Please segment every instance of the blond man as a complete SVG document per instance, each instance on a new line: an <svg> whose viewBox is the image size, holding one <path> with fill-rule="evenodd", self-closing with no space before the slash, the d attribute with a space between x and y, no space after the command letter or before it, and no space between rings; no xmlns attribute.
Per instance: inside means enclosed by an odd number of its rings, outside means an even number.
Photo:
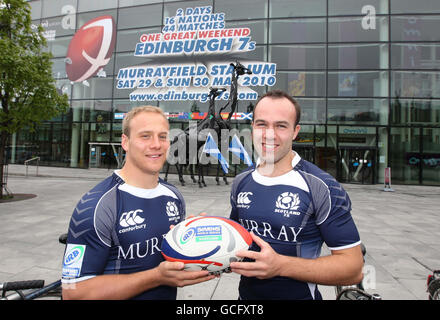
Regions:
<svg viewBox="0 0 440 320"><path fill-rule="evenodd" d="M70 222L66 249L63 264L63 299L176 299L177 287L199 283L214 278L206 271L185 271L183 263L164 261L160 249L163 236L172 226L185 218L185 202L179 191L173 186L159 179L159 173L165 161L170 144L169 137L169 124L166 117L160 108L151 106L136 107L127 113L123 121L123 131L121 144L126 153L126 158L123 168L115 172L84 195L78 203L74 211Z"/></svg>

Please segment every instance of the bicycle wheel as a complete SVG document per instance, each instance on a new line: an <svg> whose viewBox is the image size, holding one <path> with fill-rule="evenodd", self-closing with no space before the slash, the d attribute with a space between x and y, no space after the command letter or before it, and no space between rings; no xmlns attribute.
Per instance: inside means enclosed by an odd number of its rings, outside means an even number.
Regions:
<svg viewBox="0 0 440 320"><path fill-rule="evenodd" d="M432 280L428 287L429 299L430 300L440 300L440 280Z"/></svg>

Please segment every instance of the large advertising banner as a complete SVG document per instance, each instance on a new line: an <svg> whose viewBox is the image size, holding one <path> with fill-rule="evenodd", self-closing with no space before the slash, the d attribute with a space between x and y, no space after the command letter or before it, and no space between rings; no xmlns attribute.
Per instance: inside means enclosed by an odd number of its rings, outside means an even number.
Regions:
<svg viewBox="0 0 440 320"><path fill-rule="evenodd" d="M116 88L120 90L131 90L129 96L131 101L175 101L188 100L206 102L211 87L229 88L231 84L231 76L234 69L230 64L238 61L253 72L240 77L238 83L238 100L257 100L258 94L249 87L256 86L273 86L276 81L276 64L250 60L246 60L239 57L256 49L256 44L251 37L251 31L248 27L240 28L226 28L225 13L214 13L211 6L193 8L178 9L175 16L165 18L165 24L161 33L145 34L140 35L139 40L134 47L134 56L149 62L119 69L117 76ZM229 100L229 90L228 89L216 99Z"/></svg>

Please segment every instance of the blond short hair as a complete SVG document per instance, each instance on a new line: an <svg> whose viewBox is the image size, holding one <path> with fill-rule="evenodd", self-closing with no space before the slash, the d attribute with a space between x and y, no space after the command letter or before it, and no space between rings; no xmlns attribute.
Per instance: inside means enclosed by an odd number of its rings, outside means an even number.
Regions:
<svg viewBox="0 0 440 320"><path fill-rule="evenodd" d="M147 112L156 113L162 115L167 122L168 122L168 120L162 109L159 108L159 107L148 105L144 106L135 107L126 114L125 115L122 124L123 134L129 137L130 133L130 123L133 118L138 114L143 112Z"/></svg>

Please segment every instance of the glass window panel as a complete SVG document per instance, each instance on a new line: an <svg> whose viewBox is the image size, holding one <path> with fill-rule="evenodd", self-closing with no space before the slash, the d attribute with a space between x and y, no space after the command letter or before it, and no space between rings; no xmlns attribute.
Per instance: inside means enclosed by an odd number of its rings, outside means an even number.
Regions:
<svg viewBox="0 0 440 320"><path fill-rule="evenodd" d="M358 123L367 124L387 124L388 99L363 99L328 99L328 121L331 123L341 123L354 124Z"/></svg>
<svg viewBox="0 0 440 320"><path fill-rule="evenodd" d="M231 54L230 57L231 60L238 60L242 63L246 60L267 61L266 56L266 46L258 46L257 44L256 49L252 51L239 53L235 54Z"/></svg>
<svg viewBox="0 0 440 320"><path fill-rule="evenodd" d="M112 98L113 78L92 78L88 79L86 83L74 83L73 88L73 99L95 99Z"/></svg>
<svg viewBox="0 0 440 320"><path fill-rule="evenodd" d="M103 68L104 73L100 74L100 77L104 78L107 77L115 75L113 74L118 72L114 72L114 63L115 63L114 59L115 59L113 55L112 55L109 61Z"/></svg>
<svg viewBox="0 0 440 320"><path fill-rule="evenodd" d="M162 28L156 27L152 27L154 28L138 29L126 30L122 31L118 31L117 35L116 52L125 52L127 51L134 52L135 46L140 40L140 36L143 34L147 34L160 33Z"/></svg>
<svg viewBox="0 0 440 320"><path fill-rule="evenodd" d="M420 0L416 1L410 0L391 0L391 13L435 13L440 12L440 2L437 0Z"/></svg>
<svg viewBox="0 0 440 320"><path fill-rule="evenodd" d="M40 19L41 17L41 11L42 5L41 1L33 1L29 2L29 3L31 11L31 19Z"/></svg>
<svg viewBox="0 0 440 320"><path fill-rule="evenodd" d="M162 3L162 0L119 0L119 7L126 7L140 5L147 4Z"/></svg>
<svg viewBox="0 0 440 320"><path fill-rule="evenodd" d="M54 78L56 79L67 78L67 75L65 67L65 57L61 57L63 58L59 58L51 59L52 63L52 73Z"/></svg>
<svg viewBox="0 0 440 320"><path fill-rule="evenodd" d="M373 71L368 71L352 72L349 71L345 72L328 72L328 96L340 96L363 97L369 97L388 96L388 76L387 72Z"/></svg>
<svg viewBox="0 0 440 320"><path fill-rule="evenodd" d="M391 41L403 41L407 42L412 41L440 41L440 34L438 31L438 27L440 23L440 16L436 15L430 16L405 16L401 17L397 16L391 16Z"/></svg>
<svg viewBox="0 0 440 320"><path fill-rule="evenodd" d="M76 12L77 4L77 0L43 0L42 2L43 8L42 17L51 17L65 15L69 13L71 14L75 14Z"/></svg>
<svg viewBox="0 0 440 320"><path fill-rule="evenodd" d="M47 47L46 45L45 51L50 52L52 53L53 57L66 57L68 47L72 38L73 37L69 36L67 37L63 37L57 38L52 41L47 41Z"/></svg>
<svg viewBox="0 0 440 320"><path fill-rule="evenodd" d="M403 71L396 71L391 73L391 95L398 97L408 97L431 98L440 97L440 72L432 72L424 71L426 72Z"/></svg>
<svg viewBox="0 0 440 320"><path fill-rule="evenodd" d="M185 15L185 9L187 8L191 8L207 6L212 6L214 1L210 0L200 0L198 1L183 1L174 3L166 4L164 6L164 16L163 14L164 19L163 23L165 24L165 18L167 18L176 16L177 11L179 8L184 10L183 15ZM215 13L217 12L221 12L216 7Z"/></svg>
<svg viewBox="0 0 440 320"><path fill-rule="evenodd" d="M440 128L424 128L423 131L423 152L419 161L422 161L422 180L423 184L432 185L440 185Z"/></svg>
<svg viewBox="0 0 440 320"><path fill-rule="evenodd" d="M416 43L412 44L391 44L391 67L399 69L440 69L440 55L438 54L440 51L440 44L423 44Z"/></svg>
<svg viewBox="0 0 440 320"><path fill-rule="evenodd" d="M326 58L325 60L326 49L324 45L314 45L278 46L272 45L269 50L269 61L277 64L277 69L325 69Z"/></svg>
<svg viewBox="0 0 440 320"><path fill-rule="evenodd" d="M349 0L329 0L329 15L365 15L372 12L370 10L363 12L362 9L367 10L366 6L373 6L376 14L388 14L388 0L355 0L357 1Z"/></svg>
<svg viewBox="0 0 440 320"><path fill-rule="evenodd" d="M300 124L309 123L325 123L325 99L316 99L309 98L295 97L301 108L301 117Z"/></svg>
<svg viewBox="0 0 440 320"><path fill-rule="evenodd" d="M231 22L227 23L226 29L227 28L243 28L248 27L252 33L250 35L253 42L254 40L258 46L258 44L263 44L267 43L267 23L264 19L263 21L247 21Z"/></svg>
<svg viewBox="0 0 440 320"><path fill-rule="evenodd" d="M115 8L117 7L118 0L92 0L94 1L86 0L78 0L78 12L83 12L87 11L100 10Z"/></svg>
<svg viewBox="0 0 440 320"><path fill-rule="evenodd" d="M267 4L267 0L239 0L241 1L233 0L216 0L215 5L215 12L221 12L225 13L225 20L246 19L250 19L266 18L268 13L267 12L268 5Z"/></svg>
<svg viewBox="0 0 440 320"><path fill-rule="evenodd" d="M299 71L297 72L277 72L276 77L278 82L270 89L279 89L283 90L287 92L291 95L295 97L302 97L325 96L325 72L305 72Z"/></svg>
<svg viewBox="0 0 440 320"><path fill-rule="evenodd" d="M306 0L308 1L300 0L270 0L270 17L274 18L281 17L290 17L313 16L326 16L326 0Z"/></svg>
<svg viewBox="0 0 440 320"><path fill-rule="evenodd" d="M136 89L131 88L127 89L118 89L117 86L117 81L118 81L117 77L115 77L113 85L114 89L113 96L114 99L129 99L129 97L130 93L134 91Z"/></svg>
<svg viewBox="0 0 440 320"><path fill-rule="evenodd" d="M328 57L329 69L386 69L388 66L388 44L350 44L348 45L329 45L328 50Z"/></svg>
<svg viewBox="0 0 440 320"><path fill-rule="evenodd" d="M407 99L395 97L391 102L391 123L396 124L421 124L430 125L428 124L437 125L440 123L440 100L430 99Z"/></svg>
<svg viewBox="0 0 440 320"><path fill-rule="evenodd" d="M94 12L90 12L82 13L77 15L77 29L81 28L82 26L90 20L104 15L111 15L114 19L115 23L117 21L116 17L116 10L105 10L107 11Z"/></svg>
<svg viewBox="0 0 440 320"><path fill-rule="evenodd" d="M329 42L357 42L368 41L372 42L379 41L388 41L388 18L378 16L376 19L375 29L364 29L362 25L362 19L365 17L355 17L333 18L329 18Z"/></svg>
<svg viewBox="0 0 440 320"><path fill-rule="evenodd" d="M138 28L152 26L160 26L162 19L162 5L147 5L149 6L144 6L129 8L124 8L119 10L118 19L118 29L134 28Z"/></svg>
<svg viewBox="0 0 440 320"><path fill-rule="evenodd" d="M412 158L414 154L418 155L420 152L420 135L419 128L391 128L390 149L394 151L390 153L390 165L392 168L392 183L401 183L418 184L420 173L419 165L411 163L415 161Z"/></svg>
<svg viewBox="0 0 440 320"><path fill-rule="evenodd" d="M296 43L319 42L325 42L326 36L326 26L325 19L317 18L309 18L311 19L281 20L274 20L270 22L270 43Z"/></svg>
<svg viewBox="0 0 440 320"><path fill-rule="evenodd" d="M149 64L147 63L153 60L149 59L144 59L137 57L134 56L132 52L128 53L123 53L117 54L115 55L116 57L115 71L116 75L122 67L123 68L144 64Z"/></svg>

